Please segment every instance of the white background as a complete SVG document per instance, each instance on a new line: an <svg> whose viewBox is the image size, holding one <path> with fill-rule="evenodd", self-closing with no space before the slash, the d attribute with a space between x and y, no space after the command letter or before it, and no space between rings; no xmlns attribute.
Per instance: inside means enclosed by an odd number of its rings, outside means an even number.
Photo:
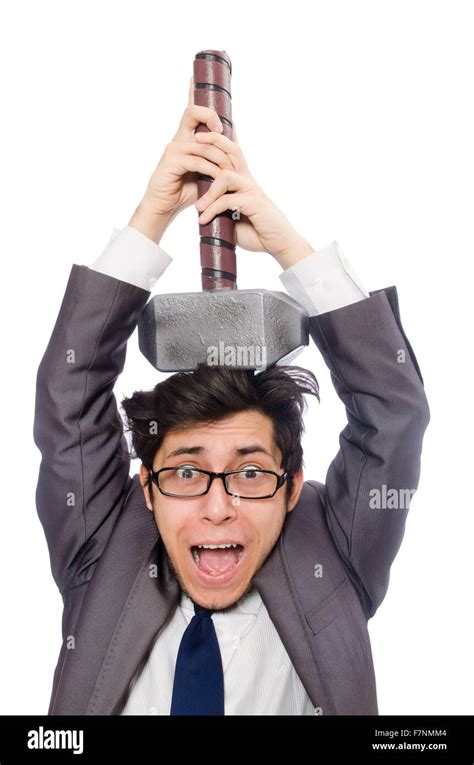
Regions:
<svg viewBox="0 0 474 765"><path fill-rule="evenodd" d="M381 714L470 714L474 713L472 656L473 508L472 388L473 119L472 76L474 69L472 3L459 1L375 0L316 2L149 2L145 0L77 2L9 0L0 11L1 120L2 386L1 394L2 446L0 714L46 714L60 642L62 601L50 573L46 543L33 500L40 457L32 438L35 374L54 324L72 263L89 265L105 247L113 228L126 226L165 147L174 135L186 104L194 54L205 48L226 49L233 63L233 114L240 142L253 176L316 250L336 240L369 290L397 285L403 324L421 366L432 419L425 436L420 485L409 514L404 542L393 566L389 593L370 625ZM318 350L312 345L294 362L313 369L321 382L322 403L310 401L304 442L306 477L323 480L346 419ZM175 259L153 291L200 290L197 213L192 206L174 221L160 243ZM239 251L239 287L281 288L279 266L268 254ZM150 388L162 377L140 356L135 333L128 348L126 369L115 387L118 400L140 388Z"/></svg>

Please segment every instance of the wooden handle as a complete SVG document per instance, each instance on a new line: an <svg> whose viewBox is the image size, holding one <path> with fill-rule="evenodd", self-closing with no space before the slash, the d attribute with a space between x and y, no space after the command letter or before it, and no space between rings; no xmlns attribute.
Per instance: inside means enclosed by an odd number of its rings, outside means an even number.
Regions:
<svg viewBox="0 0 474 765"><path fill-rule="evenodd" d="M232 217L232 210L228 210L216 216L205 225L199 225L202 290L237 289L237 280L235 242L235 221ZM227 138L232 138L231 83L231 61L226 51L205 50L197 53L194 60L194 103L216 110L223 125L223 133ZM210 176L197 173L198 198L206 193L214 179ZM200 122L195 132L209 132L207 126Z"/></svg>

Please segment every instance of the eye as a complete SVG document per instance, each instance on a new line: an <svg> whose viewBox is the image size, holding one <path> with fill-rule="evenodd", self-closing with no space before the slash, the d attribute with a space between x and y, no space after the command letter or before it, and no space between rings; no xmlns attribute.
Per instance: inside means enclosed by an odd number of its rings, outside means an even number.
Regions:
<svg viewBox="0 0 474 765"><path fill-rule="evenodd" d="M188 466L183 466L175 469L175 474L179 479L184 480L188 480L199 477L201 475L195 468Z"/></svg>
<svg viewBox="0 0 474 765"><path fill-rule="evenodd" d="M241 474L242 479L247 480L254 480L259 477L261 469L255 466L251 465L246 467L241 470L245 471Z"/></svg>

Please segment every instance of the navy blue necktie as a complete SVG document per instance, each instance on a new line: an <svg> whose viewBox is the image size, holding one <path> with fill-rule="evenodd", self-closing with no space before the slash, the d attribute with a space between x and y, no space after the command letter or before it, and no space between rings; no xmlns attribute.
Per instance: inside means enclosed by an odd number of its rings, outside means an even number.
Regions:
<svg viewBox="0 0 474 765"><path fill-rule="evenodd" d="M170 715L224 715L224 685L221 655L213 622L211 618L212 611L194 604L195 614L184 632L179 648L177 656Z"/></svg>

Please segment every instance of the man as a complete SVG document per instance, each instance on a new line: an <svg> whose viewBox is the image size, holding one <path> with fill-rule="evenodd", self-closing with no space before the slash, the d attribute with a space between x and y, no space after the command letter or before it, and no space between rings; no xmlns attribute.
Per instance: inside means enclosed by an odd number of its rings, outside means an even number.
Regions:
<svg viewBox="0 0 474 765"><path fill-rule="evenodd" d="M430 417L419 366L401 325L395 286L367 293L336 244L315 252L251 177L236 136L225 138L216 112L193 104L191 98L173 141L168 145L127 228L114 234L108 247L91 267L73 265L54 330L38 371L34 437L42 455L36 505L48 542L53 576L64 601L62 640L48 714L377 714L376 688L367 625L386 594L390 567L403 537L408 502L374 502L374 497L411 497L418 485L423 434ZM301 443L304 394L319 395L315 375L298 367L272 368L256 374L222 367L201 367L195 372L172 375L150 391L137 392L123 403L135 455L143 461L139 473L131 479L122 422L112 390L125 362L126 345L154 284L171 260L158 244L165 230L180 211L197 201L196 172L212 176L215 181L198 205L203 224L227 209L240 209L235 238L241 248L270 253L284 270L280 277L287 290L309 310L311 335L330 370L335 388L346 408L348 422L340 436L340 450L328 468L325 483L303 479ZM206 123L210 133L193 134L198 123Z"/></svg>

